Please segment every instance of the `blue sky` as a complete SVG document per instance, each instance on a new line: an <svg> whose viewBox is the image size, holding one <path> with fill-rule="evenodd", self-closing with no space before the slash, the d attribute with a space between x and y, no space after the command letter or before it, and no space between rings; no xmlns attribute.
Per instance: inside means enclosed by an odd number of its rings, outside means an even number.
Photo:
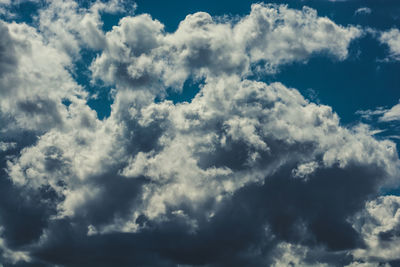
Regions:
<svg viewBox="0 0 400 267"><path fill-rule="evenodd" d="M397 266L400 262L400 159L400 5L398 1L355 0L226 1L38 0L0 1L0 266L349 266Z"/></svg>

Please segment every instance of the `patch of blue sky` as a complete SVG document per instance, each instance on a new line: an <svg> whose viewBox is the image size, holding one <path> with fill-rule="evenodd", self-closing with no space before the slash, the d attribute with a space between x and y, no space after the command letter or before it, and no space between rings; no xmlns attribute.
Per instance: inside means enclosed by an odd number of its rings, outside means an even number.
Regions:
<svg viewBox="0 0 400 267"><path fill-rule="evenodd" d="M89 92L89 97L87 101L88 106L97 112L97 117L101 120L110 116L111 111L111 107L113 100L111 94L112 87L92 82L91 73L89 68L93 60L95 59L99 52L91 50L86 49L82 49L79 60L75 62L75 67L71 74L73 76L77 83L84 87L85 90Z"/></svg>

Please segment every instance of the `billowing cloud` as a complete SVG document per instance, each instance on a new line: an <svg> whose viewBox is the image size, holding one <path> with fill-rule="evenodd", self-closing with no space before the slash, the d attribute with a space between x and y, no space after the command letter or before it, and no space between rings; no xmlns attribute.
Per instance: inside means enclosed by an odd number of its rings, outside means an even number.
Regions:
<svg viewBox="0 0 400 267"><path fill-rule="evenodd" d="M107 45L103 53L91 64L94 77L112 85L127 86L131 88L137 88L143 85L155 87L158 92L163 87L171 87L180 88L189 75L200 78L206 76L229 75L234 74L244 76L251 74L254 68L260 68L269 71L276 71L277 66L298 61L303 62L316 53L328 53L342 61L346 58L350 41L360 36L361 32L358 28L350 26L345 28L337 25L327 18L318 17L315 10L308 8L301 10L293 10L283 6L254 4L250 14L237 22L226 20L218 21L212 18L209 14L202 12L189 15L180 23L175 33L164 33L163 25L146 14L122 19L118 26L106 34Z"/></svg>
<svg viewBox="0 0 400 267"><path fill-rule="evenodd" d="M0 101L0 118L5 127L1 131L0 191L1 259L8 264L45 264L67 266L174 266L178 264L218 266L282 266L291 264L317 266L375 264L374 255L384 262L398 260L394 253L385 256L373 238L378 233L367 218L383 198L377 198L381 190L398 184L399 160L395 144L388 140L377 140L367 125L343 127L331 107L310 102L295 89L278 82L266 83L255 80L253 76L279 71L279 67L296 62L306 63L315 54L346 60L350 42L361 35L359 27L338 25L309 8L294 10L282 5L254 4L249 15L235 19L215 18L203 12L188 15L173 33L165 32L163 24L147 14L125 16L108 32L103 32L100 12L126 12L120 1L112 1L109 6L97 1L85 9L71 1L53 1L46 4L36 19L38 29L24 24L2 22L0 29L4 37L0 42L0 89L5 96ZM87 91L73 79L74 64L83 48L99 52L90 65L93 81L115 87L110 117L100 120L86 102ZM188 79L194 79L199 91L190 102L175 103L164 98L173 91L179 91ZM394 219L387 213L387 220L379 233L395 229ZM394 248L398 239L392 238L388 241Z"/></svg>
<svg viewBox="0 0 400 267"><path fill-rule="evenodd" d="M133 1L130 6L123 4L124 1L116 0L109 1L106 3L100 1L96 1L87 8L82 8L76 1L68 1L56 0L54 1L45 1L47 6L46 8L39 11L38 21L40 30L51 45L65 52L74 57L79 57L81 49L87 48L95 50L102 50L105 45L105 37L101 28L103 24L100 17L102 13L132 12L135 8Z"/></svg>

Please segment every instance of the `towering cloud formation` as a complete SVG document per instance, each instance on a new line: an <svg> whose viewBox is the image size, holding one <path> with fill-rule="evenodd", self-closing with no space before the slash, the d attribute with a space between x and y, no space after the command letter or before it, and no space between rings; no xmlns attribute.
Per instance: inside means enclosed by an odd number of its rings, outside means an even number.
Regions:
<svg viewBox="0 0 400 267"><path fill-rule="evenodd" d="M203 12L188 15L173 34L165 32L163 24L146 14L125 17L107 33L102 32L99 12L121 12L125 9L115 0L109 9L98 1L85 9L70 1L52 1L39 12L37 29L25 24L1 22L0 61L0 119L3 126L1 133L1 199L0 203L2 263L11 264L49 264L67 266L174 266L178 264L221 266L246 266L302 264L357 265L365 261L380 262L399 260L394 252L399 236L396 197L377 197L382 187L397 184L399 172L399 161L395 145L389 140L376 140L366 125L343 128L331 107L308 102L297 90L278 83L267 84L253 79L256 75L277 72L280 65L306 61L317 53L346 60L349 42L361 35L360 28L340 26L309 8L294 10L285 6L254 4L249 15L239 19L214 18ZM100 52L90 65L93 81L115 87L111 115L101 121L86 103L87 91L72 78L73 64L79 57L81 49L93 49ZM164 99L172 92L180 91L188 79L196 80L200 91L190 102L175 103ZM389 254L383 246L394 248Z"/></svg>

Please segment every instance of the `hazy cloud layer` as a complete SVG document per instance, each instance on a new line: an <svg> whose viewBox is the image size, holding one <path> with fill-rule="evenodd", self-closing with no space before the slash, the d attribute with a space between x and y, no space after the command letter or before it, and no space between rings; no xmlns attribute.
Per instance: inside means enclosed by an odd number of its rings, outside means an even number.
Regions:
<svg viewBox="0 0 400 267"><path fill-rule="evenodd" d="M44 3L35 20L37 28L24 24L1 22L0 27L0 122L2 126L0 133L0 262L13 266L175 266L179 264L215 266L285 266L289 265L328 266L375 266L400 260L397 251L399 239L399 197L379 195L382 189L399 185L399 160L395 144L388 140L377 140L367 124L344 128L331 107L309 102L297 90L278 83L267 84L253 78L277 72L281 66L295 62L306 63L309 58L318 55L346 61L350 42L363 34L361 28L354 26L340 26L310 8L294 10L282 5L254 4L249 15L239 18L214 18L203 12L188 15L173 33L165 32L163 24L147 14L133 15L134 5L128 6L119 1L104 3L97 1L85 8L72 1L50 1ZM92 50L98 53L90 65L94 84L106 84L113 88L113 102L110 116L100 121L87 104L88 92L74 80L75 65L83 50ZM175 103L164 99L169 93L181 90L188 79L196 80L200 92L189 102ZM127 13L109 32L103 32L100 14L105 13Z"/></svg>

